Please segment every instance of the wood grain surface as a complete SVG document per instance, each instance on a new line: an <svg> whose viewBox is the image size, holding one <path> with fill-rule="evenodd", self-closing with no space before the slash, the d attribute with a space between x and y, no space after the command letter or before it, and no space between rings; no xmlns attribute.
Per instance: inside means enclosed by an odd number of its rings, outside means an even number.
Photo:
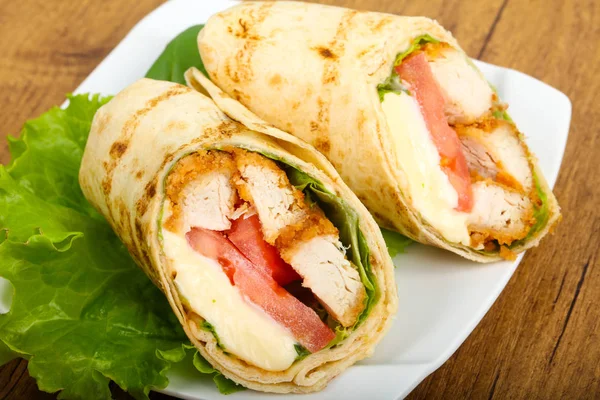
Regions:
<svg viewBox="0 0 600 400"><path fill-rule="evenodd" d="M563 210L564 217L554 234L543 241L540 247L529 251L504 291L476 329L447 363L420 384L410 395L409 399L600 399L600 266L598 262L600 239L600 128L594 123L600 120L600 8L596 0L482 0L475 2L464 0L374 0L370 1L332 0L326 3L407 15L423 15L434 18L454 33L465 50L472 56L488 62L516 69L542 80L566 93L573 103L573 115L569 139L555 191ZM159 0L140 0L125 3L117 0L93 1L4 0L0 2L0 115L3 143L0 149L0 162L9 161L4 139L7 134L17 134L24 122L63 102L65 93L73 90L141 18L159 4ZM0 399L39 399L57 397L39 391L27 372L25 360L14 360L0 369ZM115 387L114 397L125 399L129 396ZM153 392L152 399L169 398Z"/></svg>

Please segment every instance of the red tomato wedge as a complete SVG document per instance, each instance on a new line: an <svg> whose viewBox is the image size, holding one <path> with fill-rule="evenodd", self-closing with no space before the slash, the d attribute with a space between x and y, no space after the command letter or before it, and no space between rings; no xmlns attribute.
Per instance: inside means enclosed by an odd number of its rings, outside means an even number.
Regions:
<svg viewBox="0 0 600 400"><path fill-rule="evenodd" d="M293 268L282 260L276 248L268 243L264 239L259 218L256 214L247 218L241 217L232 222L231 229L226 233L229 239L245 257L249 259L255 266L271 276L279 285L283 286L301 278Z"/></svg>
<svg viewBox="0 0 600 400"><path fill-rule="evenodd" d="M395 69L401 79L409 83L411 93L415 96L428 129L441 157L440 165L448 177L450 182L458 194L458 203L457 210L468 212L473 208L473 196L470 175L465 157L462 151L460 141L457 134L448 124L444 111L444 96L435 79L427 61L424 53L419 53L406 59Z"/></svg>
<svg viewBox="0 0 600 400"><path fill-rule="evenodd" d="M242 254L222 233L200 228L194 228L186 234L187 240L194 250L207 257L214 259L222 266L223 270L245 298L262 309L277 322L291 331L296 340L309 351L314 353L324 348L335 336L334 332L322 322L316 313L285 290L270 276L263 272Z"/></svg>

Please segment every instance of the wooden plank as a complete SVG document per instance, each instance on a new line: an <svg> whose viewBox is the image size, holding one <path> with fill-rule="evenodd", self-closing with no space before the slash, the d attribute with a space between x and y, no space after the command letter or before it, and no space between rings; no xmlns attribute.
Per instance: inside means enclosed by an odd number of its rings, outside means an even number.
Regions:
<svg viewBox="0 0 600 400"><path fill-rule="evenodd" d="M38 389L34 379L30 377L27 371L27 361L20 359L15 359L2 367L0 370L0 399L36 399L40 400L51 399L55 399L55 395L43 392Z"/></svg>
<svg viewBox="0 0 600 400"><path fill-rule="evenodd" d="M50 108L63 102L67 93L73 90L122 39L125 35L141 18L160 4L162 0L148 0L124 3L118 0L96 1L91 0L69 1L18 0L0 2L0 46L2 53L0 60L0 118L2 125L0 136L0 162L5 163L9 160L5 138L9 134L16 136L27 119L34 118Z"/></svg>

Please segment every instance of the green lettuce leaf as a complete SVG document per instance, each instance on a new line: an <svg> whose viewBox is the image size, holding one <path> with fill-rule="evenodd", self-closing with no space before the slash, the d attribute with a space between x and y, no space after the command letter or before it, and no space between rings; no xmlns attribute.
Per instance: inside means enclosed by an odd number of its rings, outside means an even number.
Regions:
<svg viewBox="0 0 600 400"><path fill-rule="evenodd" d="M533 172L533 180L537 194L540 200L541 205L534 204L534 212L533 212L536 223L533 225L525 238L514 242L508 248L514 248L524 244L534 235L546 226L549 218L549 211L547 201L547 196L540 186L539 178L535 172ZM506 110L494 110L492 114L495 118L507 121L514 124L514 122ZM498 94L498 90L495 86L488 82L494 93ZM524 136L519 131L519 136L521 140L525 140Z"/></svg>
<svg viewBox="0 0 600 400"><path fill-rule="evenodd" d="M535 172L533 174L533 178L537 194L541 202L540 206L534 204L534 217L536 220L536 222L528 234L528 237L530 237L538 232L545 227L548 221L549 217L549 211L548 207L547 194L542 190L539 178Z"/></svg>
<svg viewBox="0 0 600 400"><path fill-rule="evenodd" d="M428 34L424 34L415 38L412 42L408 49L401 53L397 55L393 66L398 66L402 61L405 58L413 52L418 49L422 46L428 43L439 43L439 40L433 37Z"/></svg>
<svg viewBox="0 0 600 400"><path fill-rule="evenodd" d="M504 120L509 122L514 123L514 122L508 113L505 109L495 109L492 113L493 117L498 118L496 119ZM498 91L495 85L488 81L488 84L495 94L498 96ZM467 57L467 60L472 68L481 73L470 58ZM496 103L500 103L498 99ZM498 105L500 104L496 104L494 105Z"/></svg>
<svg viewBox="0 0 600 400"><path fill-rule="evenodd" d="M303 359L309 355L311 354L311 352L303 346L299 344L295 344L294 346L297 353L296 361L302 360Z"/></svg>
<svg viewBox="0 0 600 400"><path fill-rule="evenodd" d="M102 217L86 201L78 184L78 171L93 116L99 107L109 100L98 96L79 95L70 97L67 109L54 108L36 119L26 123L19 139L9 138L12 160L7 167L0 165L0 276L11 282L13 295L10 311L0 316L0 348L3 362L17 354L29 360L29 371L42 391L59 392L59 398L106 399L111 397L109 385L110 379L137 398L146 398L150 389L167 387L168 381L165 375L173 363L183 359L182 345L189 342L163 295L134 263L125 248Z"/></svg>
<svg viewBox="0 0 600 400"><path fill-rule="evenodd" d="M382 228L380 228L387 247L388 252L392 258L401 253L405 253L405 248L413 242L413 240L399 233Z"/></svg>
<svg viewBox="0 0 600 400"><path fill-rule="evenodd" d="M239 391L246 390L243 386L237 384L224 376L219 372L212 367L211 364L202 357L199 352L195 352L193 359L193 364L197 370L204 374L213 374L213 380L221 394L231 394Z"/></svg>
<svg viewBox="0 0 600 400"><path fill-rule="evenodd" d="M185 84L184 74L187 69L191 67L197 67L204 75L208 76L199 54L197 43L197 38L198 34L204 25L195 25L185 30L176 37L167 45L165 49L146 74L147 78L162 80Z"/></svg>
<svg viewBox="0 0 600 400"><path fill-rule="evenodd" d="M377 89L380 102L382 102L386 93L393 93L400 94L403 92L410 94L409 90L403 85L395 69L392 69L390 76L383 82L377 85ZM440 41L427 34L415 38L407 50L397 55L394 63L394 67L400 64L402 60L426 43L438 43Z"/></svg>
<svg viewBox="0 0 600 400"><path fill-rule="evenodd" d="M533 176L533 180L537 194L540 200L541 204L539 205L534 202L534 207L533 214L536 221L529 231L527 235L524 239L519 240L512 243L509 248L513 248L524 244L529 240L536 234L545 227L548 222L549 216L549 211L547 199L547 195L542 189L537 175L534 171Z"/></svg>
<svg viewBox="0 0 600 400"><path fill-rule="evenodd" d="M208 321L205 320L201 323L200 328L205 330L211 332L215 338L217 343L217 345L221 350L226 351L225 347L220 340L218 335L213 325L208 322Z"/></svg>
<svg viewBox="0 0 600 400"><path fill-rule="evenodd" d="M400 94L403 92L410 94L407 88L403 86L400 80L398 75L393 71L392 74L382 83L377 86L378 93L380 102L383 102L386 93L393 93Z"/></svg>
<svg viewBox="0 0 600 400"><path fill-rule="evenodd" d="M492 114L495 118L503 120L510 122L513 122L512 118L510 116L507 112L506 110L494 110Z"/></svg>
<svg viewBox="0 0 600 400"><path fill-rule="evenodd" d="M78 183L78 171L91 123L96 110L110 99L90 95L70 96L68 109L63 110L56 107L37 118L26 123L21 136L17 139L9 136L8 139L12 160L6 168L18 185L35 194L40 194L41 199L51 204L66 207L76 212L102 220L101 216L92 207L83 196Z"/></svg>

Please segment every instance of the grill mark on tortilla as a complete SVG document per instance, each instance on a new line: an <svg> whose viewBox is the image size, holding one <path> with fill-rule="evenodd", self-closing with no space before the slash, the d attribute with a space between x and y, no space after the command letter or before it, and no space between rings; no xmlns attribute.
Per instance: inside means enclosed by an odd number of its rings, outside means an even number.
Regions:
<svg viewBox="0 0 600 400"><path fill-rule="evenodd" d="M191 141L189 145L193 145L205 142L208 137L212 138L215 142L221 140L229 138L234 134L240 132L240 124L233 120L223 120L220 124L215 127L211 127L204 129L201 135ZM161 166L161 170L166 163L171 160L165 160ZM186 147L186 145L181 147ZM172 160L172 154L171 157Z"/></svg>
<svg viewBox="0 0 600 400"><path fill-rule="evenodd" d="M232 93L232 97L233 97L238 101L241 103L244 103L244 101L242 100L249 101L249 96L248 96L244 93L236 88L237 89L233 89Z"/></svg>
<svg viewBox="0 0 600 400"><path fill-rule="evenodd" d="M135 223L135 235L132 235L133 237L137 239L139 243L142 243L143 241L143 231L141 222L139 218L136 218Z"/></svg>
<svg viewBox="0 0 600 400"><path fill-rule="evenodd" d="M110 205L110 193L112 189L112 180L115 169L123 155L127 149L129 141L135 131L139 125L141 119L160 103L178 95L187 93L193 90L183 85L177 85L172 87L163 93L149 100L144 107L136 111L125 123L121 131L120 138L115 141L111 147L109 153L112 159L107 163L103 163L106 173L101 185L105 199L106 204ZM110 213L111 207L108 207Z"/></svg>
<svg viewBox="0 0 600 400"><path fill-rule="evenodd" d="M370 28L373 33L378 33L387 25L393 22L394 19L391 17L387 17L381 18L377 15L377 19L367 19L366 21L366 25Z"/></svg>
<svg viewBox="0 0 600 400"><path fill-rule="evenodd" d="M369 72L368 75L371 76L378 72L381 68L385 66L387 63L386 59L382 58L381 61L377 67L373 68L372 72Z"/></svg>
<svg viewBox="0 0 600 400"><path fill-rule="evenodd" d="M274 74L269 80L269 85L277 87L280 87L282 83L282 79L281 75L277 74Z"/></svg>
<svg viewBox="0 0 600 400"><path fill-rule="evenodd" d="M144 259L144 263L147 265L151 265L150 256L149 252L148 254L148 249L146 249L146 246L142 246L141 250L140 250L142 254L142 258Z"/></svg>
<svg viewBox="0 0 600 400"><path fill-rule="evenodd" d="M361 58L365 56L367 54L372 50L374 46L370 46L364 49L360 52L357 54L357 58Z"/></svg>
<svg viewBox="0 0 600 400"><path fill-rule="evenodd" d="M331 150L331 146L330 142L327 138L317 137L315 144L315 146L321 153L326 154Z"/></svg>
<svg viewBox="0 0 600 400"><path fill-rule="evenodd" d="M156 194L156 184L153 180L146 188L146 192L145 192L149 199L152 199Z"/></svg>
<svg viewBox="0 0 600 400"><path fill-rule="evenodd" d="M254 25L252 20L246 20L243 18L239 18L237 22L239 27L240 28L235 30L230 26L228 26L228 32L231 33L238 38L252 40L262 40L263 38L259 35L252 32ZM264 18L263 16L261 20L260 16L257 20L257 23L261 23Z"/></svg>
<svg viewBox="0 0 600 400"><path fill-rule="evenodd" d="M237 71L235 69L233 73L229 62L228 61L225 65L225 75L229 77L234 83L239 83L240 81Z"/></svg>
<svg viewBox="0 0 600 400"><path fill-rule="evenodd" d="M114 159L117 159L123 156L123 155L126 151L129 143L127 139L127 141L118 141L118 140L114 142L109 151L109 155Z"/></svg>
<svg viewBox="0 0 600 400"><path fill-rule="evenodd" d="M377 220L379 225L386 227L390 227L390 228L394 227L394 225L390 219L378 212L373 212L373 217ZM360 200L364 202L365 198L362 199L359 197Z"/></svg>
<svg viewBox="0 0 600 400"><path fill-rule="evenodd" d="M245 38L247 37L249 29L248 30L247 22L240 18L238 21L238 23L241 29L240 31L236 31L235 35L238 37Z"/></svg>
<svg viewBox="0 0 600 400"><path fill-rule="evenodd" d="M110 193L112 186L112 180L108 180L104 179L102 182L101 187L102 185L103 194L104 194L107 199L108 197L108 195L106 194Z"/></svg>
<svg viewBox="0 0 600 400"><path fill-rule="evenodd" d="M173 160L174 156L174 154L172 153L170 153L166 155L158 170L161 171L162 171L166 164Z"/></svg>
<svg viewBox="0 0 600 400"><path fill-rule="evenodd" d="M184 130L188 128L189 126L190 125L186 122L182 121L170 121L165 130L165 133L170 131L177 130Z"/></svg>
<svg viewBox="0 0 600 400"><path fill-rule="evenodd" d="M233 59L229 59L225 66L225 73L233 82L238 83L243 80L248 82L253 78L254 74L252 63L252 57L254 52L261 44L265 42L265 38L257 34L255 28L260 26L269 14L270 9L274 3L268 2L255 9L251 8L246 18L241 18L236 22L240 29L236 30L232 29L232 33L235 37L244 41L242 48L237 53Z"/></svg>
<svg viewBox="0 0 600 400"><path fill-rule="evenodd" d="M242 80L246 81L250 81L253 77L254 73L251 62L253 54L257 47L259 42L255 41L246 41L243 46L243 48L239 50L235 58L234 59L237 63L235 74L239 82Z"/></svg>
<svg viewBox="0 0 600 400"><path fill-rule="evenodd" d="M359 134L362 133L364 127L367 121L366 117L366 113L365 110L361 110L363 109L359 110L357 117L357 125L359 133Z"/></svg>
<svg viewBox="0 0 600 400"><path fill-rule="evenodd" d="M317 116L317 121L310 121L310 127L311 131L316 132L315 147L320 151L326 155L331 151L331 144L329 139L328 128L330 116L331 91L327 86L336 84L338 81L340 65L340 60L343 56L345 52L344 42L351 26L352 20L359 12L353 10L349 10L344 13L341 19L334 37L327 47L322 47L317 50L324 59L324 63L322 79L323 87L323 94L317 98L317 104L318 111Z"/></svg>
<svg viewBox="0 0 600 400"><path fill-rule="evenodd" d="M319 46L314 48L314 50L318 52L324 59L337 59L337 55L334 54L329 48L321 46Z"/></svg>
<svg viewBox="0 0 600 400"><path fill-rule="evenodd" d="M120 225L119 226L122 231L124 226L130 226L130 217L125 201L122 197L120 197L116 200L116 204L119 215L119 223L116 225Z"/></svg>
<svg viewBox="0 0 600 400"><path fill-rule="evenodd" d="M144 193L140 199L136 203L136 211L139 216L143 216L147 211L149 202L153 199L156 194L156 183L157 175L153 179L149 181L145 188Z"/></svg>
<svg viewBox="0 0 600 400"><path fill-rule="evenodd" d="M149 274L151 278L155 283L159 281L157 278L157 272L151 268L151 260L144 238L145 234L143 229L141 220L138 218L136 218L135 223L135 234L131 235L134 243L134 247L136 250L134 258L137 258L140 262L140 266Z"/></svg>

